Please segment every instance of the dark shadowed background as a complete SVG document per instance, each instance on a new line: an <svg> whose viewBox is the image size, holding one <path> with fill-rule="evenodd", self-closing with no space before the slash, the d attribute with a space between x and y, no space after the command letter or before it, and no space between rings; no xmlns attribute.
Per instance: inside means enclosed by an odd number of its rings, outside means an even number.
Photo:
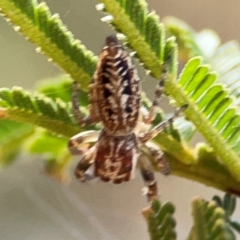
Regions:
<svg viewBox="0 0 240 240"><path fill-rule="evenodd" d="M98 182L86 184L80 184L74 178L69 184L61 184L43 174L41 158L35 159L21 159L6 169L1 170L0 175L1 186L0 191L0 225L1 239L6 240L67 240L92 240L96 239L107 240L143 240L148 239L146 224L140 214L141 209L146 206L146 198L141 196L142 181L138 173L135 180L120 186L115 186ZM149 10L154 9L162 18L167 15L172 15L184 20L197 30L204 28L212 28L219 34L223 42L233 39L240 40L240 17L239 13L240 7L240 1L236 0L194 0L149 0ZM31 89L37 80L56 76L62 72L47 61L46 57L35 53L35 46L28 42L13 30L4 20L0 18L0 87L10 87L16 85ZM113 31L99 20L103 16L95 10L96 1L90 0L48 0L47 3L53 13L59 13L63 21L73 33L75 37L81 40L88 48L98 55L103 45L105 36ZM194 196L199 195L209 200L215 193L222 194L214 189L173 176L167 177L157 175L160 196L163 201L171 201L178 207L176 212L178 235L179 240L185 239L191 226L191 216L190 201ZM140 74L144 84L151 86L145 90L149 93L154 90L155 81L151 80L146 84L147 79L142 69Z"/></svg>

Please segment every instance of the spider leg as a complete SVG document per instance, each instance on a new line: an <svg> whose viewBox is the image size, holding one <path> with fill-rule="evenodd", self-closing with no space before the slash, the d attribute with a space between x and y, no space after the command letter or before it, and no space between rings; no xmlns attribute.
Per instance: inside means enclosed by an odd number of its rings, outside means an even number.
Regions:
<svg viewBox="0 0 240 240"><path fill-rule="evenodd" d="M155 180L154 173L151 166L149 161L145 155L143 154L141 154L138 159L138 163L140 170L141 175L144 182L146 186L143 190L144 190L144 195L146 195L148 199L148 201L152 201L156 199L157 197L157 181Z"/></svg>
<svg viewBox="0 0 240 240"><path fill-rule="evenodd" d="M98 141L99 132L97 131L86 131L77 134L71 138L70 139L68 143L68 148L72 155L83 155L82 159L80 161L76 167L75 170L75 175L79 180L83 182L90 179L94 178L94 174L89 171L88 171L93 163L95 158L96 152L96 146L94 146L90 148L88 148L89 146L86 147L87 143L94 142Z"/></svg>
<svg viewBox="0 0 240 240"><path fill-rule="evenodd" d="M83 118L83 115L79 108L79 98L78 100L79 94L79 87L77 82L75 81L74 81L72 86L73 90L71 99L73 110L73 115L79 125L82 126L88 125L94 122L91 117L91 115L87 116L88 117Z"/></svg>
<svg viewBox="0 0 240 240"><path fill-rule="evenodd" d="M174 120L178 117L180 113L184 111L188 106L187 104L185 105L184 105L175 111L174 115L170 118L168 120L164 121L157 125L148 132L147 133L143 133L139 136L139 140L143 143L144 143L153 138L168 127L172 124Z"/></svg>
<svg viewBox="0 0 240 240"><path fill-rule="evenodd" d="M88 150L80 161L77 165L75 169L74 173L76 177L77 178L82 182L84 182L92 179L95 178L93 171L90 167L91 167L94 162L96 153L96 146L93 146Z"/></svg>
<svg viewBox="0 0 240 240"><path fill-rule="evenodd" d="M156 87L155 93L155 97L152 103L152 105L149 112L148 116L145 120L145 123L150 124L155 118L158 111L158 109L160 105L160 100L164 90L164 86L166 78L167 78L168 66L168 64L170 63L166 62L162 65L162 73L159 82Z"/></svg>
<svg viewBox="0 0 240 240"><path fill-rule="evenodd" d="M86 151L86 146L84 149L84 145L91 142L95 142L98 140L99 132L100 131L86 131L79 133L70 138L69 142L68 143L68 148L72 155L81 155L85 153Z"/></svg>
<svg viewBox="0 0 240 240"><path fill-rule="evenodd" d="M169 175L171 172L170 166L169 163L166 158L164 154L161 150L157 145L150 141L151 142L147 142L141 147L143 151L144 152L145 152L153 157L153 159L162 173L165 175Z"/></svg>

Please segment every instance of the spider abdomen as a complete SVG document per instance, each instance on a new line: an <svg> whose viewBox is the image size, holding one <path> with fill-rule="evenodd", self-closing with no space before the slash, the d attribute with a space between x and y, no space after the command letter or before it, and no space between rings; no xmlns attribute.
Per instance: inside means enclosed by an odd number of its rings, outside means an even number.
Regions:
<svg viewBox="0 0 240 240"><path fill-rule="evenodd" d="M93 80L92 86L94 85L93 93L95 96L94 98L98 109L99 117L107 133L111 135L126 135L132 132L136 125L139 116L140 100L139 78L137 72L132 63L130 57L125 50L112 39L108 46L104 48L100 55L99 62Z"/></svg>

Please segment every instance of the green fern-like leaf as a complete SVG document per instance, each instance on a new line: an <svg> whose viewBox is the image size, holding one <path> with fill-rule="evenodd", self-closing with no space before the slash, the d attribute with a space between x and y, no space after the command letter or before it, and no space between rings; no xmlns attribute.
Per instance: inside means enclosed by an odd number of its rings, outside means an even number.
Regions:
<svg viewBox="0 0 240 240"><path fill-rule="evenodd" d="M229 89L229 93L234 97L235 104L239 106L240 102L239 98L240 94L239 90L240 78L239 80L240 68L239 69L240 61L240 51L239 44L235 41L230 41L220 46L220 40L216 33L210 30L203 30L198 33L191 29L187 24L180 20L172 17L167 17L164 22L165 22L168 34L172 36L173 35L175 36L179 47L180 54L182 55L188 51L188 55L183 58L185 63L191 56L204 56L204 62L211 64L213 69L217 72L219 76L217 80L225 85Z"/></svg>
<svg viewBox="0 0 240 240"><path fill-rule="evenodd" d="M233 240L235 239L233 235L229 232L227 220L226 222L226 214L224 210L216 205L215 201L212 201L208 202L204 200L199 197L197 197L193 200L192 205L192 213L194 221L194 225L187 239L190 240L198 240L207 239L211 240L215 239L224 240L228 239L229 240Z"/></svg>
<svg viewBox="0 0 240 240"><path fill-rule="evenodd" d="M236 208L236 206L237 200L235 196L230 194L226 193L222 199L218 196L214 196L213 199L213 201L215 201L217 205L218 206L225 210L226 216L226 221L228 224L228 229L229 235L230 233L233 238L233 239L237 239L235 235L234 230L238 233L240 233L240 223L237 221L231 219L232 215L234 212Z"/></svg>
<svg viewBox="0 0 240 240"><path fill-rule="evenodd" d="M74 121L71 117L71 109L68 104L59 99L53 101L52 99L40 94L32 94L18 87L15 87L11 90L6 88L0 89L0 97L1 101L0 104L5 108L2 108L4 114L4 118L16 121L28 123L39 126L43 127L55 133L67 136L71 136L75 134L79 131L77 126L74 125Z"/></svg>
<svg viewBox="0 0 240 240"><path fill-rule="evenodd" d="M71 77L80 83L82 88L86 90L96 66L96 60L91 51L86 50L85 46L79 41L74 39L72 34L67 29L62 22L57 14L53 15L50 13L49 9L45 3L38 4L36 0L0 0L0 8L2 13L5 18L10 19L12 24L16 26L15 29L22 33L30 41L34 43L39 47L38 50L48 56L55 63L71 75Z"/></svg>
<svg viewBox="0 0 240 240"><path fill-rule="evenodd" d="M151 208L143 210L143 214L146 219L148 223L148 230L150 235L150 239L153 240L161 240L159 239L168 240L175 240L176 238L176 234L175 230L176 222L173 216L175 209L172 203L168 202L162 205L160 201L159 200L155 200L152 204Z"/></svg>
<svg viewBox="0 0 240 240"><path fill-rule="evenodd" d="M185 67L179 78L178 87L173 79L169 81L169 93L171 93L175 95L174 98L179 102L188 102L189 107L186 111L186 115L195 125L200 132L201 132L211 145L222 158L222 163L227 166L230 172L239 180L240 167L239 150L236 146L234 140L239 133L237 128L239 116L234 105L232 99L222 85L215 83L216 75L210 72L208 66L201 65L201 58L192 58ZM229 122L229 113L231 113L232 118ZM177 91L179 91L179 94L175 94Z"/></svg>

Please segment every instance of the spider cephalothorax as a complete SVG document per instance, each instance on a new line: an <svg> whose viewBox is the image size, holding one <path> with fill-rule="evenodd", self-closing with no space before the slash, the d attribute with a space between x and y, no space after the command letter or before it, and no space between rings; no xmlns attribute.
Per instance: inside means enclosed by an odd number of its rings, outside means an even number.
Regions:
<svg viewBox="0 0 240 240"><path fill-rule="evenodd" d="M81 126L94 123L101 122L103 127L101 131L88 131L80 133L72 137L69 142L69 148L73 155L84 155L76 167L75 174L82 182L95 177L100 177L103 181L110 181L114 183L119 183L130 180L134 175L135 167L138 162L144 180L148 188L147 195L149 199L156 197L157 193L156 182L148 160L146 156L140 149L144 146L153 157L166 175L170 173L170 169L160 149L155 145L149 141L168 126L186 106L184 106L177 111L172 118L158 125L151 129L151 122L155 118L163 88L167 72L165 68L162 69L162 75L156 90L152 108L147 114L140 105L141 100L140 93L140 81L136 70L129 55L118 42L115 36L110 36L106 38L106 45L101 52L97 66L92 82L89 87L89 96L90 104L89 108L90 114L87 118L83 118L79 109L78 98L78 85L74 81L72 100L74 117ZM84 151L82 147L84 143L96 142L92 147Z"/></svg>

